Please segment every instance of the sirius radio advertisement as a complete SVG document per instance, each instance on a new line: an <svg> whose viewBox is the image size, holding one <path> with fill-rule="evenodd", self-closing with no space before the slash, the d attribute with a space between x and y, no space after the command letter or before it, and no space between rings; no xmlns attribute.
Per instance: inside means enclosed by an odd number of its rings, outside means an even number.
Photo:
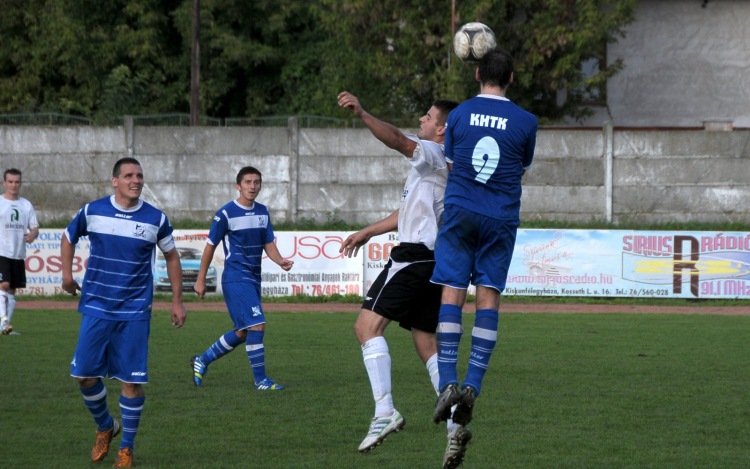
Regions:
<svg viewBox="0 0 750 469"><path fill-rule="evenodd" d="M505 292L512 295L618 297L680 298L750 298L750 233L632 231L620 230L519 230Z"/></svg>
<svg viewBox="0 0 750 469"><path fill-rule="evenodd" d="M750 233L604 230L519 230L504 294L530 296L688 298L750 298ZM338 253L342 243L351 232L276 232L276 243L281 255L294 261L294 267L287 273L264 256L261 293L268 296L353 294L363 296L388 261L391 250L399 243L397 233L389 233L372 238L353 259ZM45 294L62 293L60 247L63 230L43 229L35 243L27 244L27 288L20 290L19 294ZM196 280L208 230L174 230L175 243L181 258L184 291L191 291ZM221 292L221 275L224 263L223 245L216 248L205 282L209 292ZM74 277L81 284L88 260L90 246L85 236L78 243L73 264ZM164 257L157 251L154 269L154 291L171 292Z"/></svg>

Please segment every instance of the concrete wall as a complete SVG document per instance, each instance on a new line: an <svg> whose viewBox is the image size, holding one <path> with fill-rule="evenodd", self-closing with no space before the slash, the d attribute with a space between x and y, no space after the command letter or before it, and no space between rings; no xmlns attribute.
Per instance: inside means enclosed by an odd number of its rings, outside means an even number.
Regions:
<svg viewBox="0 0 750 469"><path fill-rule="evenodd" d="M240 167L253 164L264 173L264 188L258 200L270 207L274 222L308 218L321 223L333 218L355 223L369 223L384 217L397 208L409 166L398 153L388 150L365 129L299 129L293 119L288 128L88 127L0 127L0 168L16 167L24 171L22 195L35 205L40 221L69 220L84 203L111 193L111 169L117 158L133 155L143 163L146 180L143 198L163 209L173 220L188 219L209 222L215 210L236 196L234 179ZM750 224L750 129L726 132L692 131L621 131L608 126L601 129L540 130L534 163L524 180L522 218L526 220L555 220L581 222L606 219L615 222L732 221Z"/></svg>
<svg viewBox="0 0 750 469"><path fill-rule="evenodd" d="M703 121L721 119L733 121L735 127L750 128L750 48L747 41L750 36L750 0L710 0L703 9L703 0L640 0L635 22L626 29L626 37L608 45L607 58L609 63L622 58L626 68L607 82L607 101L612 117L607 115L606 109L594 107L595 115L582 124L600 126L605 120L612 120L616 126L703 126Z"/></svg>

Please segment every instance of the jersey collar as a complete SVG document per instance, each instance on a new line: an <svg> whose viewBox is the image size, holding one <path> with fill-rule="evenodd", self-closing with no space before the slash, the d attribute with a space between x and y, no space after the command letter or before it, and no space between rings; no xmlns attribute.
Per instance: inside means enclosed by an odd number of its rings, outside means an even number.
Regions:
<svg viewBox="0 0 750 469"><path fill-rule="evenodd" d="M114 194L110 197L110 201L113 206L113 207L122 212L134 212L138 210L142 207L143 203L143 201L139 199L138 203L135 207L131 208L125 208L116 203Z"/></svg>
<svg viewBox="0 0 750 469"><path fill-rule="evenodd" d="M254 210L256 204L254 201L252 206L248 207L241 204L235 199L232 201L240 208L244 210Z"/></svg>
<svg viewBox="0 0 750 469"><path fill-rule="evenodd" d="M478 97L492 99L504 101L510 101L508 98L490 94L480 94L476 96Z"/></svg>

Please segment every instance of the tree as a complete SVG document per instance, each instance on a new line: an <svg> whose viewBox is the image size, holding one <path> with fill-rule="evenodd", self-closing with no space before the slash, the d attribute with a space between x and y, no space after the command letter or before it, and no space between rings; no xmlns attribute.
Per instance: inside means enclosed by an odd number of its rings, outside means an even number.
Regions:
<svg viewBox="0 0 750 469"><path fill-rule="evenodd" d="M323 58L320 70L326 77L325 82L345 86L343 74L350 78L360 74L365 75L352 82L372 110L384 115L419 114L438 96L462 101L476 94L479 88L474 78L475 68L448 57L452 39L450 29L450 10L447 4L437 9L418 0L322 0L326 8L321 12L323 28L327 31L329 48L338 52ZM633 21L637 0L467 0L458 2L457 25L472 21L484 22L496 33L499 46L509 51L515 58L515 83L508 92L512 100L539 116L541 123L552 123L565 117L582 118L590 112L579 105L588 96L600 92L607 79L623 68L622 62L604 63L607 44L622 36L624 27ZM598 60L597 73L587 76L582 69L583 63ZM567 100L558 104L558 91L567 91ZM333 68L338 74L325 73Z"/></svg>
<svg viewBox="0 0 750 469"><path fill-rule="evenodd" d="M451 57L450 7L447 1L437 7L422 0L202 0L201 95L203 113L222 117L303 114L348 116L336 106L336 94L345 89L358 95L369 110L382 117L419 117L437 96L462 100L477 94L474 69ZM189 111L191 0L5 0L0 23L0 112L52 111L85 115L106 123L110 117L131 114L183 112ZM636 0L459 0L457 22L482 21L495 31L499 44L515 57L515 82L508 95L547 124L568 117L581 118L587 113L580 105L585 97L595 93L624 65L620 62L604 63L605 44L615 41L633 19ZM600 67L587 76L581 65L595 61ZM566 90L567 101L557 103L560 90Z"/></svg>

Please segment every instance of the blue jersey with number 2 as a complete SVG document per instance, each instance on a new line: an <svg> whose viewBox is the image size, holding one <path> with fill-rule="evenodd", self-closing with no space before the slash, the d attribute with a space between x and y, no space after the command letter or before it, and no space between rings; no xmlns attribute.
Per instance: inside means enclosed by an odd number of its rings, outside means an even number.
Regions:
<svg viewBox="0 0 750 469"><path fill-rule="evenodd" d="M455 204L477 213L493 218L504 220L519 219L521 192L521 180L524 170L529 169L533 159L538 123L536 117L505 98L493 95L481 94L461 104L452 111L447 119L445 145L446 159L453 164L445 195L445 204Z"/></svg>

